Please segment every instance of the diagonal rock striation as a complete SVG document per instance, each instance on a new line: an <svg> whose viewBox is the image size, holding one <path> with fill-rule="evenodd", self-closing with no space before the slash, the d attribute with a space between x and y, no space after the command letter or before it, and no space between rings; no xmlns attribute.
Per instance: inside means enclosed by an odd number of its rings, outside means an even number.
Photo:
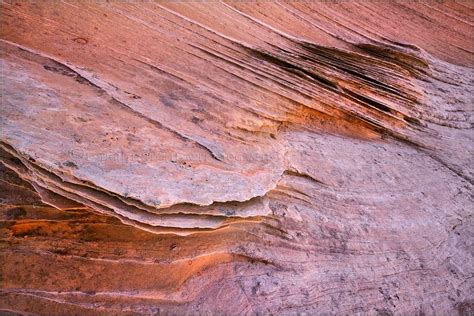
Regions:
<svg viewBox="0 0 474 316"><path fill-rule="evenodd" d="M473 6L467 1L236 1L204 2L185 1L131 2L1 2L0 203L1 269L0 312L24 314L105 314L232 313L263 314L286 313L351 314L469 313L473 307L472 252L473 118L472 114Z"/></svg>

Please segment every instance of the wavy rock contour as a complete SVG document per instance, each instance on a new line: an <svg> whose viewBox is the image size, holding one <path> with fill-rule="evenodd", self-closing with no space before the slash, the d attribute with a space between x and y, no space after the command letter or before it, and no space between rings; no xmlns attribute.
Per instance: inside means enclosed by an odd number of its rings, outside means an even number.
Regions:
<svg viewBox="0 0 474 316"><path fill-rule="evenodd" d="M465 314L473 311L472 205L473 163L472 71L474 7L467 1L248 1L123 3L119 2L2 2L0 35L2 80L0 113L1 271L0 310L5 313L62 315L67 314L251 313Z"/></svg>

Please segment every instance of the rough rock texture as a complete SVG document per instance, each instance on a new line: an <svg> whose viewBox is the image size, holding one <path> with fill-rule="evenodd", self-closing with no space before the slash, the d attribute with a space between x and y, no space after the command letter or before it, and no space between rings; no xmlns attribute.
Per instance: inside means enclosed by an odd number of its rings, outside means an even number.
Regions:
<svg viewBox="0 0 474 316"><path fill-rule="evenodd" d="M472 88L474 6L468 1L167 1L139 3L115 2L1 2L1 60L0 159L1 228L0 311L4 313L67 315L202 313L269 313L468 314L474 310L473 275L473 111Z"/></svg>

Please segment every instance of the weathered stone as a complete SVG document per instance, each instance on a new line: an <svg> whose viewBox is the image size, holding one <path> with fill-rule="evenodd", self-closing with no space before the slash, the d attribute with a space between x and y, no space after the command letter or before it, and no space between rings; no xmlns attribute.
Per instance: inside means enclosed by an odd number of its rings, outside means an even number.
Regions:
<svg viewBox="0 0 474 316"><path fill-rule="evenodd" d="M219 2L167 1L148 3L118 2L3 2L1 12L0 203L2 250L0 311L54 315L194 313L431 314L472 313L474 301L472 274L473 145L472 118L473 8L469 1L231 1Z"/></svg>

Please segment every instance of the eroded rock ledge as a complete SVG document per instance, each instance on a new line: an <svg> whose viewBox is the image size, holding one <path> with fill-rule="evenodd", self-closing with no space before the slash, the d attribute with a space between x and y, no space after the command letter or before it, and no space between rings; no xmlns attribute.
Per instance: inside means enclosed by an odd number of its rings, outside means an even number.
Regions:
<svg viewBox="0 0 474 316"><path fill-rule="evenodd" d="M473 155L472 111L473 9L469 2L440 1L188 2L167 1L154 3L2 3L1 53L0 168L2 255L0 310L13 313L60 314L253 313L467 313L473 305L472 257Z"/></svg>

